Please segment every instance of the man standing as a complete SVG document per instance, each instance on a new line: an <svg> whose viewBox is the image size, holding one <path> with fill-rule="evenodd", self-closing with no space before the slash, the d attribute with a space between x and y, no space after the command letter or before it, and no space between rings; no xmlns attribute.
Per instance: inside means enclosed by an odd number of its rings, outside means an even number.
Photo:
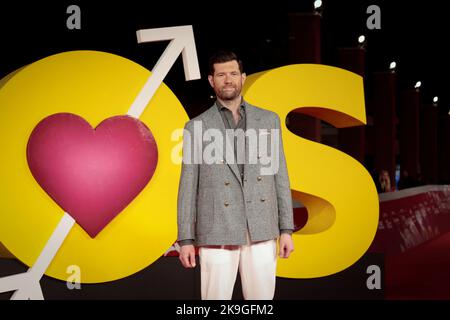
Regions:
<svg viewBox="0 0 450 320"><path fill-rule="evenodd" d="M242 63L234 53L221 51L211 57L208 79L217 96L215 104L202 114L186 123L183 139L183 162L178 195L178 242L180 246L180 260L184 267L191 268L196 266L194 245L199 247L201 274L201 299L231 299L238 269L241 277L244 299L273 299L275 288L277 249L276 239L279 238L279 256L287 259L294 248L291 234L294 228L291 192L281 138L280 119L275 113L248 104L241 96L241 90L246 78ZM264 151L270 153L271 159L276 158L275 170L267 174L261 162ZM208 140L214 140L215 146L223 147L222 153L214 153L215 162L205 158L211 146L204 142L203 131ZM251 139L251 132L256 132L257 139ZM216 135L212 138L214 132L221 134L222 139ZM250 160L252 154L256 154L254 162ZM259 141L259 145L255 146L255 141ZM266 141L271 141L269 147ZM267 144L261 147L262 142Z"/></svg>

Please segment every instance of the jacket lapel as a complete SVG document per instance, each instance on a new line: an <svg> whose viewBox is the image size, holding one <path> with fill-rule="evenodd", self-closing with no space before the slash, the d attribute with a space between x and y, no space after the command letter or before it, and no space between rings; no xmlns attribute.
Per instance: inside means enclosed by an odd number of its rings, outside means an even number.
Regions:
<svg viewBox="0 0 450 320"><path fill-rule="evenodd" d="M210 120L211 121L210 126L212 128L218 129L221 131L223 139L223 148L222 150L224 151L223 158L224 163L226 163L230 168L242 186L242 182L238 166L237 167L236 161L233 161L233 163L228 163L226 160L226 135L225 126L223 122L223 120L216 105L214 104L211 109L211 113ZM233 141L230 142L233 143Z"/></svg>
<svg viewBox="0 0 450 320"><path fill-rule="evenodd" d="M249 104L245 102L246 118L246 130L252 130L256 131L256 139L257 139L256 143L259 143L258 138L259 131L260 125L260 117L256 111L256 108ZM257 157L258 153L258 149L257 145L252 146L252 150L250 150L249 142L249 138L250 137L246 136L245 143L245 158L246 160L244 166L244 178L248 180L249 176L254 176L249 171L254 170L258 167L254 164L250 164L249 162L251 158ZM251 152L254 154L250 155L250 153Z"/></svg>

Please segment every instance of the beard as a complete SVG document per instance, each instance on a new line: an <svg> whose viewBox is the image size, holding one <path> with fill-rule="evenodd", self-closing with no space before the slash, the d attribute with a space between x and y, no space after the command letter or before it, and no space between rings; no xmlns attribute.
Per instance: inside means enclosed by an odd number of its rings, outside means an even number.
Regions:
<svg viewBox="0 0 450 320"><path fill-rule="evenodd" d="M223 87L215 91L217 97L225 101L233 100L240 96L242 86L238 84L236 85L235 85ZM235 89L233 90L225 90L231 88Z"/></svg>

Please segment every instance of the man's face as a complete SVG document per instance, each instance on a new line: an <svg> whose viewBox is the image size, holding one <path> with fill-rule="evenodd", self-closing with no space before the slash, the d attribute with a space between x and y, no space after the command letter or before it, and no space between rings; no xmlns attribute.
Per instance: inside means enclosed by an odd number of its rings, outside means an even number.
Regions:
<svg viewBox="0 0 450 320"><path fill-rule="evenodd" d="M218 98L225 101L233 100L241 95L242 86L244 83L246 78L245 73L240 73L238 62L235 60L223 63L218 63L214 64L214 75L209 75L208 79Z"/></svg>

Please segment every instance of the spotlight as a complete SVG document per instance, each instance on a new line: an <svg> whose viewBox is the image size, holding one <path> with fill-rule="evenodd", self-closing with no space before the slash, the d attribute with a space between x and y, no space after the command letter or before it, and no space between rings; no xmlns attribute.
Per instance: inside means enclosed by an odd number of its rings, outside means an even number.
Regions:
<svg viewBox="0 0 450 320"><path fill-rule="evenodd" d="M396 67L396 63L394 60L392 63L391 61L389 68L391 71L391 72L395 72Z"/></svg>
<svg viewBox="0 0 450 320"><path fill-rule="evenodd" d="M366 37L364 35L360 35L358 38L358 43L359 43L358 47L362 49L365 49L366 43Z"/></svg>
<svg viewBox="0 0 450 320"><path fill-rule="evenodd" d="M321 0L318 0L314 1L314 13L320 15L321 17L322 13L322 2Z"/></svg>
<svg viewBox="0 0 450 320"><path fill-rule="evenodd" d="M422 84L421 81L417 81L414 87L417 89L419 89L420 88Z"/></svg>
<svg viewBox="0 0 450 320"><path fill-rule="evenodd" d="M438 96L435 96L433 99L433 105L435 105L436 106L438 102Z"/></svg>

